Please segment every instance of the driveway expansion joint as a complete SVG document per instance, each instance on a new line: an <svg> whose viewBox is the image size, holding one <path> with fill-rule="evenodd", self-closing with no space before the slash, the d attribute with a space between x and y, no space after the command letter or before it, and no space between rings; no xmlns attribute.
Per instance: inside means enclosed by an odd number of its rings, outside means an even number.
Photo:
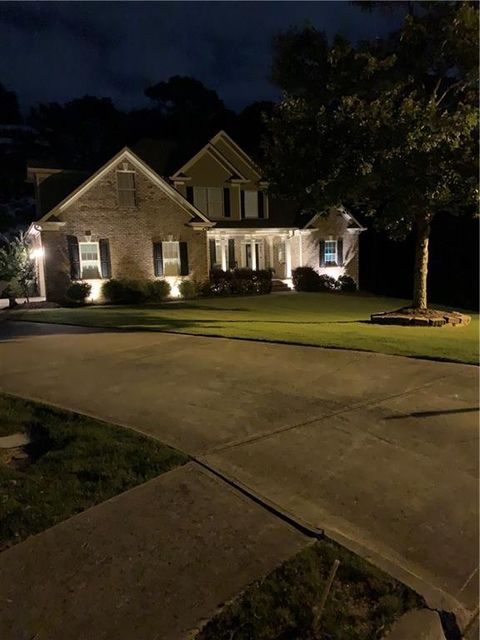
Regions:
<svg viewBox="0 0 480 640"><path fill-rule="evenodd" d="M287 425L274 430L262 433L215 447L202 452L202 455L209 455L221 453L242 446L268 439L271 437L291 431L299 428L306 427L325 420L348 414L359 409L364 409L370 407L374 407L390 400L394 400L425 389L449 377L445 375L427 383L396 394L392 394L379 399L374 399L363 402L355 403L345 408L339 409L305 421L291 425ZM392 442L375 434L375 437L389 444ZM343 431L349 434L348 430L343 430L339 427L335 426L336 430Z"/></svg>
<svg viewBox="0 0 480 640"><path fill-rule="evenodd" d="M255 503L299 532L308 537L316 539L323 539L325 536L324 530L313 527L296 516L291 514L263 496L225 474L219 471L207 463L193 456L192 461L204 470L206 470L235 490Z"/></svg>

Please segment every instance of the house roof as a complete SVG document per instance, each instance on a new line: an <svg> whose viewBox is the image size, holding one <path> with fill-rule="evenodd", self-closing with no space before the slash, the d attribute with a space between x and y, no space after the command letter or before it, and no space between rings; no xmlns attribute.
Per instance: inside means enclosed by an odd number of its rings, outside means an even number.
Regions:
<svg viewBox="0 0 480 640"><path fill-rule="evenodd" d="M261 178L261 174L257 165L253 160L224 130L220 130L210 141L210 143L217 148L215 144L219 141L222 141L228 145L230 149L248 165L259 178Z"/></svg>
<svg viewBox="0 0 480 640"><path fill-rule="evenodd" d="M340 214L341 214L348 223L347 228L350 231L358 232L362 232L366 230L366 227L363 227L356 219L353 215L342 206L335 209ZM321 213L319 212L310 217L303 226L307 228L311 227L317 219L324 217L326 213Z"/></svg>
<svg viewBox="0 0 480 640"><path fill-rule="evenodd" d="M216 222L215 227L217 229L247 229L278 228L297 228L292 224L282 224L272 220L271 218L265 219L248 219L236 220L220 220Z"/></svg>
<svg viewBox="0 0 480 640"><path fill-rule="evenodd" d="M39 186L40 194L38 206L40 217L42 217L62 201L67 195L73 191L87 179L90 174L84 171L63 171L54 174L43 180Z"/></svg>
<svg viewBox="0 0 480 640"><path fill-rule="evenodd" d="M100 179L117 163L123 159L127 160L143 173L182 207L192 218L191 223L204 224L211 227L213 224L206 216L190 203L175 189L152 169L130 149L125 147L93 174L86 179L63 199L59 202L42 217L39 221L44 222L50 219L66 208L85 192L89 189Z"/></svg>
<svg viewBox="0 0 480 640"><path fill-rule="evenodd" d="M282 200L271 197L269 200L269 217L261 219L247 218L239 220L226 220L224 219L216 221L215 228L221 229L236 228L303 228L312 218L314 214L310 212L304 212L300 206L296 202L289 200Z"/></svg>
<svg viewBox="0 0 480 640"><path fill-rule="evenodd" d="M195 155L191 156L173 175L169 176L174 181L187 175L190 167L196 163L203 155L208 154L212 158L229 174L231 179L240 180L247 182L248 180L241 172L238 168L234 166L226 156L209 140Z"/></svg>

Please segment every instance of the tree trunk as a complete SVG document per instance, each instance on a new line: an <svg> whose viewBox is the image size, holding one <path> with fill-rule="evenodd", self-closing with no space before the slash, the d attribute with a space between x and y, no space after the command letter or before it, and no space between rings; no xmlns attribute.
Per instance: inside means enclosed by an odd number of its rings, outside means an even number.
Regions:
<svg viewBox="0 0 480 640"><path fill-rule="evenodd" d="M8 295L9 305L9 309L14 309L17 305L16 298L13 296Z"/></svg>
<svg viewBox="0 0 480 640"><path fill-rule="evenodd" d="M416 233L415 254L414 277L413 302L413 307L419 309L427 309L427 281L428 269L429 247L430 224L431 216L426 216L416 220Z"/></svg>

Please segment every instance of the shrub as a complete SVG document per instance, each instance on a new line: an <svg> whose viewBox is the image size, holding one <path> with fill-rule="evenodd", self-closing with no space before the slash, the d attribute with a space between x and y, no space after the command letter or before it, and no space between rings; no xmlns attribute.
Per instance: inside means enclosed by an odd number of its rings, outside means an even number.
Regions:
<svg viewBox="0 0 480 640"><path fill-rule="evenodd" d="M340 291L345 292L353 292L357 290L357 285L354 279L350 276L346 275L343 275L338 278L337 283L337 287Z"/></svg>
<svg viewBox="0 0 480 640"><path fill-rule="evenodd" d="M266 294L271 293L272 289L272 269L264 269L253 272L256 284L257 293L262 294Z"/></svg>
<svg viewBox="0 0 480 640"><path fill-rule="evenodd" d="M108 303L115 304L137 304L146 300L147 296L146 283L139 281L123 279L111 279L103 284L102 290L103 296Z"/></svg>
<svg viewBox="0 0 480 640"><path fill-rule="evenodd" d="M171 289L170 284L165 280L150 280L145 283L146 299L150 302L160 302L169 296Z"/></svg>
<svg viewBox="0 0 480 640"><path fill-rule="evenodd" d="M191 280L182 280L179 285L179 291L182 298L193 298L197 296L199 292L199 285L195 281Z"/></svg>
<svg viewBox="0 0 480 640"><path fill-rule="evenodd" d="M91 285L85 282L72 282L68 287L65 294L65 298L64 303L68 306L80 306L85 304L85 299L90 296L91 290Z"/></svg>
<svg viewBox="0 0 480 640"><path fill-rule="evenodd" d="M213 270L210 274L210 280L202 284L200 288L202 295L245 295L266 294L271 292L272 284L272 271L269 269L252 271L254 270L242 268L229 271Z"/></svg>
<svg viewBox="0 0 480 640"><path fill-rule="evenodd" d="M318 286L319 286L318 291L335 291L337 287L337 281L332 277L325 274L321 274L323 275L319 275Z"/></svg>
<svg viewBox="0 0 480 640"><path fill-rule="evenodd" d="M229 271L224 271L217 269L215 269L210 272L209 282L204 283L204 290L209 292L204 295L230 295L236 291L234 291L233 272Z"/></svg>
<svg viewBox="0 0 480 640"><path fill-rule="evenodd" d="M304 266L302 267L298 267L292 271L292 279L293 285L296 291L321 291L320 276L312 267Z"/></svg>
<svg viewBox="0 0 480 640"><path fill-rule="evenodd" d="M340 276L337 281L337 289L340 291L344 291L350 293L357 290L357 284L354 279L350 276Z"/></svg>
<svg viewBox="0 0 480 640"><path fill-rule="evenodd" d="M238 295L252 295L257 293L256 280L255 272L251 269L247 268L239 268L231 272L232 280L232 293Z"/></svg>

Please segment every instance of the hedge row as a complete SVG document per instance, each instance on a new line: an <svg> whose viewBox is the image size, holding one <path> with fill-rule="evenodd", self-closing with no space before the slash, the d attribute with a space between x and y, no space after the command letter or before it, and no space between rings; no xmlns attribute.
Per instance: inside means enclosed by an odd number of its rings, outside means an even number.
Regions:
<svg viewBox="0 0 480 640"><path fill-rule="evenodd" d="M198 283L192 280L182 280L179 284L179 293L182 298L193 298L199 295L210 296L216 296L266 294L271 292L272 284L272 271L266 270L237 269L232 271L213 270L210 274L210 279L202 283ZM147 302L161 302L170 295L171 288L167 280L147 280L111 279L104 282L102 286L102 296L106 303L113 304L139 304ZM91 291L91 285L85 282L72 282L67 290L64 302L68 306L78 306L84 304Z"/></svg>

